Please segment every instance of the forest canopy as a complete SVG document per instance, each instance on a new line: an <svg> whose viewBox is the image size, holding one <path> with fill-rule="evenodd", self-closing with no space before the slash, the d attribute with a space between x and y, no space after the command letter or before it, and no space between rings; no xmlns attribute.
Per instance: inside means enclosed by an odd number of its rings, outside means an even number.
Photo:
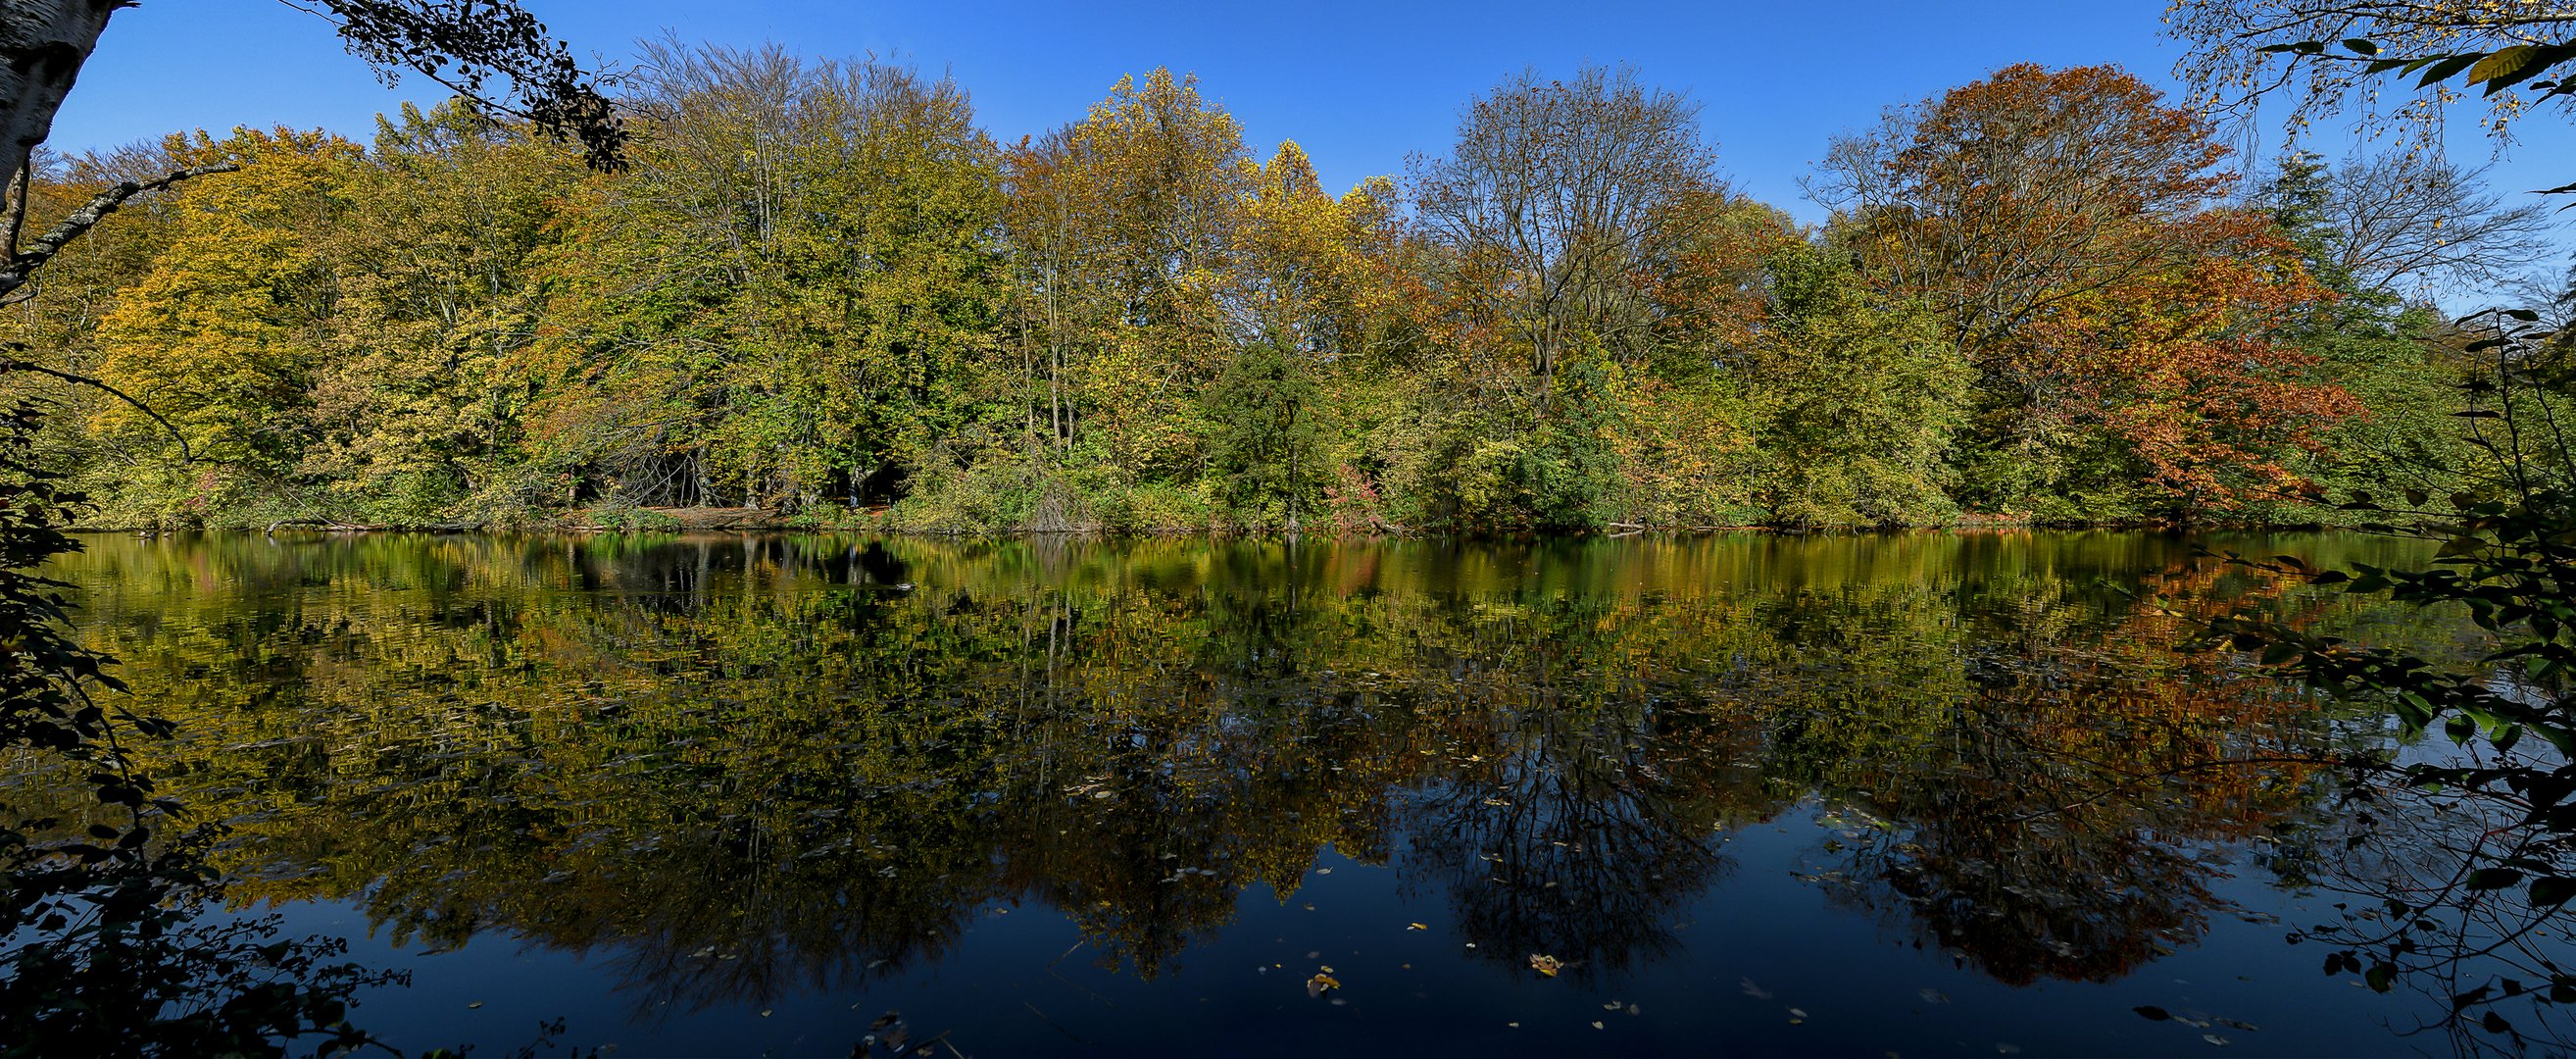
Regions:
<svg viewBox="0 0 2576 1059"><path fill-rule="evenodd" d="M1835 140L1809 186L1831 220L1809 227L1729 186L1701 103L1620 68L1512 75L1462 108L1454 141L1336 195L1293 141L1262 153L1189 76L1159 69L1121 81L1079 118L1046 135L1002 144L980 127L965 87L899 64L659 43L623 88L623 167L600 167L532 124L455 103L382 117L371 143L291 128L182 133L150 147L39 160L28 212L55 215L132 175L238 164L135 205L64 252L0 314L0 336L153 409L14 373L5 385L56 400L44 452L103 504L102 524L140 527L669 525L671 509L729 508L774 523L933 530L1449 531L1930 525L1972 520L2087 523L2319 520L2319 489L2454 466L2452 405L2476 361L2423 300L2432 282L2532 272L2544 222L2437 160L2237 156L2202 112L2115 67L2007 67Z"/></svg>

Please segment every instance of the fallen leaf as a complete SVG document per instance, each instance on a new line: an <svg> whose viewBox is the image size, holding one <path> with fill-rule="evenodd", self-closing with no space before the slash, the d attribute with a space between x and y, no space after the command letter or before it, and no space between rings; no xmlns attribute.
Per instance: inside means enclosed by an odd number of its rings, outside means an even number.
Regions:
<svg viewBox="0 0 2576 1059"><path fill-rule="evenodd" d="M1310 978L1306 983L1306 990L1311 998L1321 997L1325 992L1341 987L1341 983L1328 974L1318 973Z"/></svg>
<svg viewBox="0 0 2576 1059"><path fill-rule="evenodd" d="M2204 1034L2202 1039L2215 1046L2225 1046L2231 1043L2227 1038L2214 1034Z"/></svg>
<svg viewBox="0 0 2576 1059"><path fill-rule="evenodd" d="M1539 954L1532 954L1529 959L1530 968L1547 977L1555 977L1561 968L1562 963L1559 959L1552 956Z"/></svg>
<svg viewBox="0 0 2576 1059"><path fill-rule="evenodd" d="M1410 930L1426 930L1428 929L1426 924L1415 922L1417 923L1409 923L1407 929Z"/></svg>

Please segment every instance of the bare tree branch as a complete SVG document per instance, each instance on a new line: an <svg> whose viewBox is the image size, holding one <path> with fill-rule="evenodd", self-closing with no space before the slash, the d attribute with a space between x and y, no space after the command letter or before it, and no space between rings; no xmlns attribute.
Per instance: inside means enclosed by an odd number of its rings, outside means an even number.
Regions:
<svg viewBox="0 0 2576 1059"><path fill-rule="evenodd" d="M183 462L196 462L197 458L193 453L184 434L172 423L144 403L111 385L90 377L44 366L29 361L13 359L0 359L0 373L27 372L48 376L77 385L83 385L103 391L142 412L170 433L180 448ZM23 347L11 343L9 349L23 352Z"/></svg>
<svg viewBox="0 0 2576 1059"><path fill-rule="evenodd" d="M15 182L14 195L5 237L0 237L0 257L12 256L15 252L22 232L31 190L32 156L30 151L30 157L22 159Z"/></svg>
<svg viewBox="0 0 2576 1059"><path fill-rule="evenodd" d="M68 243L99 223L136 195L168 187L182 181L205 175L240 170L238 163L228 163L182 169L148 181L122 181L100 193L20 251L14 250L0 268L0 304L5 304L9 295L25 285L37 268L46 263Z"/></svg>

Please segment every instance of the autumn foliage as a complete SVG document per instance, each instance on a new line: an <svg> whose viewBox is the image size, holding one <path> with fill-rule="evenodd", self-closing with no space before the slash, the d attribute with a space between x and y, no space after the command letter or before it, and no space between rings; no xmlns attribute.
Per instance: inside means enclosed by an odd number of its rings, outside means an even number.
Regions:
<svg viewBox="0 0 2576 1059"><path fill-rule="evenodd" d="M2165 104L2155 90L2114 67L2083 67L2054 71L2023 63L1892 116L1877 135L1838 142L1828 165L1831 194L1851 219L1851 238L1886 290L1930 305L1980 372L1977 416L1988 427L1977 493L2001 502L2035 489L2108 484L2082 481L2071 450L2108 444L2126 467L2119 484L2168 495L2188 509L2223 509L2295 489L2325 426L2362 410L2347 394L2308 371L2316 361L2286 341L2279 328L2335 295L2308 278L2295 252L2267 218L2223 203L2238 179L2206 118Z"/></svg>
<svg viewBox="0 0 2576 1059"><path fill-rule="evenodd" d="M2017 66L1890 114L1879 128L1835 142L1812 188L1834 216L1814 229L1729 187L1694 101L1613 69L1511 77L1468 106L1449 149L1335 194L1297 143L1262 148L1188 76L1160 70L1122 81L1078 120L1044 136L998 144L978 128L966 89L899 66L663 45L637 96L627 171L600 174L540 135L451 108L388 119L371 148L320 133L178 137L157 154L56 165L38 193L67 198L118 170L182 160L239 160L244 172L179 188L131 247L102 240L7 325L23 339L176 411L174 427L219 462L177 465L161 427L99 399L53 442L121 522L217 526L301 518L359 524L649 524L657 507L748 509L772 520L935 529L1459 530L1927 524L1974 516L2079 521L2302 517L2289 498L2351 457L2343 425L2374 419L2305 323L2353 292L2317 279L2311 244L2275 211L2234 201L2243 170L2203 118L2117 68Z"/></svg>

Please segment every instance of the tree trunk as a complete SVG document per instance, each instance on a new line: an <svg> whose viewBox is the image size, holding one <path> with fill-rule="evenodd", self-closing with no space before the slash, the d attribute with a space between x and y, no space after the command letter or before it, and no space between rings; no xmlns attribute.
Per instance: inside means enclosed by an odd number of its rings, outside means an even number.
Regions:
<svg viewBox="0 0 2576 1059"><path fill-rule="evenodd" d="M34 148L46 140L56 113L114 10L125 5L123 0L0 0L0 188L12 184Z"/></svg>

